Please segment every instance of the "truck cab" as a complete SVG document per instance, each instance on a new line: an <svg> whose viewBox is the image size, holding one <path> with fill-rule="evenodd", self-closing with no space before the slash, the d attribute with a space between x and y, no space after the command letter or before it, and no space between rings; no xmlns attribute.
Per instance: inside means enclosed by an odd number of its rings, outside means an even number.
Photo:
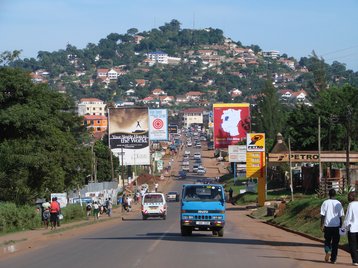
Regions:
<svg viewBox="0 0 358 268"><path fill-rule="evenodd" d="M186 236L191 235L193 231L211 231L213 235L217 235L222 238L224 234L225 216L225 198L223 186L219 184L205 184L187 184L183 185L182 193L180 221L182 236Z"/></svg>

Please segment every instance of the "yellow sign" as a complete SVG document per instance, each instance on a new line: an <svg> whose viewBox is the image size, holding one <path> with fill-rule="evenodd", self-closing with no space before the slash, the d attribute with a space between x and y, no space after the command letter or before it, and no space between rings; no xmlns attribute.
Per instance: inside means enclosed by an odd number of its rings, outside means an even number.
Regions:
<svg viewBox="0 0 358 268"><path fill-rule="evenodd" d="M265 152L247 152L246 155L246 177L258 178L258 202L259 206L263 206L265 202L266 198L266 183L265 164L266 166L265 159Z"/></svg>
<svg viewBox="0 0 358 268"><path fill-rule="evenodd" d="M260 178L264 177L265 157L265 153L263 152L247 152L246 155L246 177L251 177Z"/></svg>
<svg viewBox="0 0 358 268"><path fill-rule="evenodd" d="M247 140L246 138L247 144L247 151L252 152L265 152L265 134L263 133L247 133Z"/></svg>

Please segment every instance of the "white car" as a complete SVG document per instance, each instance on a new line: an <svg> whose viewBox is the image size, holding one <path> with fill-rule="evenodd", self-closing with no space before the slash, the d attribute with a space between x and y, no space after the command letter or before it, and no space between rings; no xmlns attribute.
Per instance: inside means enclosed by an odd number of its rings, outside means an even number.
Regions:
<svg viewBox="0 0 358 268"><path fill-rule="evenodd" d="M189 166L189 164L190 164L188 160L184 160L182 163L183 166Z"/></svg>
<svg viewBox="0 0 358 268"><path fill-rule="evenodd" d="M192 142L187 142L187 146L190 147L192 146Z"/></svg>
<svg viewBox="0 0 358 268"><path fill-rule="evenodd" d="M189 172L190 170L189 165L184 166L183 164L182 169L184 171Z"/></svg>
<svg viewBox="0 0 358 268"><path fill-rule="evenodd" d="M142 205L141 207L143 220L145 220L149 217L161 217L164 221L166 218L167 212L167 208L166 199L163 193L145 193L142 199Z"/></svg>
<svg viewBox="0 0 358 268"><path fill-rule="evenodd" d="M199 153L194 153L194 154L193 158L196 159L201 159L201 154Z"/></svg>
<svg viewBox="0 0 358 268"><path fill-rule="evenodd" d="M185 150L184 155L185 156L190 156L191 152L187 150Z"/></svg>
<svg viewBox="0 0 358 268"><path fill-rule="evenodd" d="M200 168L199 166L196 173L200 175L204 175L206 173L206 169L204 167L200 166Z"/></svg>

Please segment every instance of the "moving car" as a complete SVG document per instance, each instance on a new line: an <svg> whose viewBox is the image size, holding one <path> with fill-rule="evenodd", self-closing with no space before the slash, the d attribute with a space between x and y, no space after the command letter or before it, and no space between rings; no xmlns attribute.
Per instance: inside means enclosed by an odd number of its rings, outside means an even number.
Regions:
<svg viewBox="0 0 358 268"><path fill-rule="evenodd" d="M141 208L143 220L145 220L150 217L160 217L164 220L166 219L167 211L167 206L165 197L163 193L145 193L142 199L142 203Z"/></svg>
<svg viewBox="0 0 358 268"><path fill-rule="evenodd" d="M183 166L188 166L189 165L189 161L188 160L184 160L182 163Z"/></svg>
<svg viewBox="0 0 358 268"><path fill-rule="evenodd" d="M168 192L166 196L168 202L173 201L178 202L179 200L179 193L175 191L170 191L172 192Z"/></svg>
<svg viewBox="0 0 358 268"><path fill-rule="evenodd" d="M183 171L189 172L190 170L189 165L183 165L182 168Z"/></svg>
<svg viewBox="0 0 358 268"><path fill-rule="evenodd" d="M193 173L197 173L199 166L199 164L194 164L193 167L192 173L193 171Z"/></svg>
<svg viewBox="0 0 358 268"><path fill-rule="evenodd" d="M194 154L193 158L196 159L201 159L201 154L199 153L194 153Z"/></svg>
<svg viewBox="0 0 358 268"><path fill-rule="evenodd" d="M200 175L204 175L206 172L205 168L201 166L199 166L196 173Z"/></svg>

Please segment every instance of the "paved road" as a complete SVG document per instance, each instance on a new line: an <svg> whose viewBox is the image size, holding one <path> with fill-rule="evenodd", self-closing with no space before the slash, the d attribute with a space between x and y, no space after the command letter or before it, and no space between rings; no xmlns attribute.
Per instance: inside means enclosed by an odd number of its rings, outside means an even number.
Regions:
<svg viewBox="0 0 358 268"><path fill-rule="evenodd" d="M138 211L126 214L123 221L119 218L110 222L98 225L97 229L71 237L61 238L45 247L12 257L0 260L0 268L7 268L25 267L29 268L48 267L59 268L76 266L89 268L108 267L228 267L324 267L328 264L323 262L323 251L320 243L283 231L252 219L246 216L247 211L240 207L228 206L228 221L223 238L215 237L209 232L194 232L191 237L181 237L178 218L179 210L179 203L169 203L169 211L167 220L155 219L143 221ZM348 254L340 251L340 257L336 266L343 267L350 263ZM173 181L170 185L170 189L179 190L183 181Z"/></svg>

